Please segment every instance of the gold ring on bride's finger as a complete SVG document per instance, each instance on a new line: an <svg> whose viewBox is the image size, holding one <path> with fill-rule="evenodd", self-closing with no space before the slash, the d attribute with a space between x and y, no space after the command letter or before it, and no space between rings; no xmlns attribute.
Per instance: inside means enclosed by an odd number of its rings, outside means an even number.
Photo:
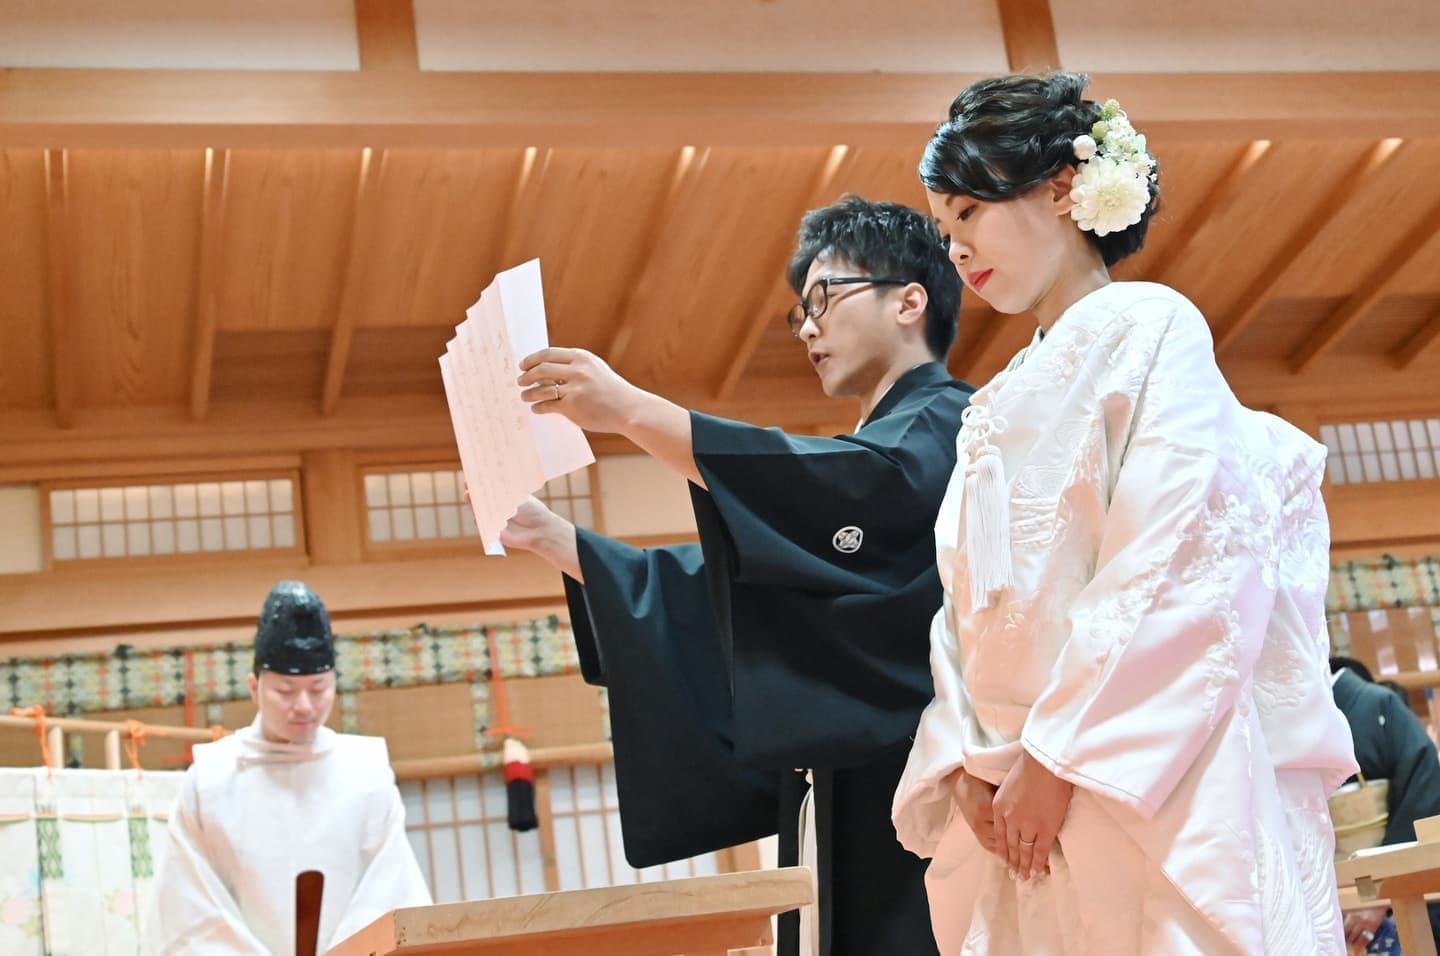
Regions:
<svg viewBox="0 0 1440 956"><path fill-rule="evenodd" d="M555 392L553 401L559 401L562 397L561 387L562 383L556 382L553 386Z"/></svg>

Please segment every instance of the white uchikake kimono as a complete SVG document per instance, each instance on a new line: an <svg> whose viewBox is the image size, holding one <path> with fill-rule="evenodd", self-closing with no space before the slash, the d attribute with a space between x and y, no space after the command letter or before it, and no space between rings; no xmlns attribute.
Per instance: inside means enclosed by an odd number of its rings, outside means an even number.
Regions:
<svg viewBox="0 0 1440 956"><path fill-rule="evenodd" d="M318 944L321 953L394 908L432 903L404 829L404 814L383 738L340 734L323 727L312 744L277 744L262 737L258 717L253 725L217 742L196 747L169 823L169 837L153 894L153 912L147 923L147 956L263 956L295 953L295 876L308 869L320 870L325 876Z"/></svg>
<svg viewBox="0 0 1440 956"><path fill-rule="evenodd" d="M1355 769L1348 725L1332 703L1322 606L1328 582L1328 524L1319 491L1326 451L1295 428L1240 405L1217 370L1208 325L1191 303L1169 287L1117 282L1084 297L974 396L958 441L959 463L936 522L937 556L946 599L931 628L936 698L923 715L893 810L901 843L932 861L926 880L937 941L943 954L1231 953L1309 956L1344 953L1326 797ZM957 768L998 785L1023 748L1076 788L1045 878L1013 882L953 808L946 780Z"/></svg>

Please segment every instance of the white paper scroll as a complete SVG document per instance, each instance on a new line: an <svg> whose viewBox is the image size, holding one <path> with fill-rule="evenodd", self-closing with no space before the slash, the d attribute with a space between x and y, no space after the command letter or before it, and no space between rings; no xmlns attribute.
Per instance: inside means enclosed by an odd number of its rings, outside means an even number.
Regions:
<svg viewBox="0 0 1440 956"><path fill-rule="evenodd" d="M506 522L528 496L540 490L547 481L591 464L595 459L582 430L561 415L536 415L520 397L518 360L548 345L539 260L532 260L498 275L468 312L439 362L473 514L487 553L503 554L498 537Z"/></svg>

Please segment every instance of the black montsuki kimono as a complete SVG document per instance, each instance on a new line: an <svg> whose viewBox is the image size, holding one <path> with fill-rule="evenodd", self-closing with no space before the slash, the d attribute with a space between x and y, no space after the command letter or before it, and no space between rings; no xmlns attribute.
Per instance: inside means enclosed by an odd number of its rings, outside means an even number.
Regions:
<svg viewBox="0 0 1440 956"><path fill-rule="evenodd" d="M1350 724L1357 765L1367 780L1388 780L1388 822L1382 846L1417 840L1414 826L1415 820L1440 814L1440 758L1421 721L1400 697L1387 688L1367 681L1347 669L1336 675L1333 690L1335 702ZM1433 934L1440 947L1440 903L1431 903L1428 908Z"/></svg>
<svg viewBox="0 0 1440 956"><path fill-rule="evenodd" d="M933 523L956 459L955 438L972 387L951 378L940 364L925 364L902 375L856 434L832 438L801 437L692 413L693 452L709 492L691 486L700 544L641 550L586 531L578 536L584 586L566 578L567 597L585 679L608 687L624 844L631 865L653 865L780 833L780 864L794 863L806 768L813 770L822 953L828 956L935 953L922 877L926 864L899 846L890 819L891 803L921 711L934 695L928 661L930 621L942 601L934 554ZM782 916L779 954L797 952L798 917Z"/></svg>

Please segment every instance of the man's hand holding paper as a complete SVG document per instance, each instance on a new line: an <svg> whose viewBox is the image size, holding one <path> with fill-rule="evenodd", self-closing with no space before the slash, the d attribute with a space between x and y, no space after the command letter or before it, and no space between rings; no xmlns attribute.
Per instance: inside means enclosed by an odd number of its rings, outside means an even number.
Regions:
<svg viewBox="0 0 1440 956"><path fill-rule="evenodd" d="M533 411L542 414L560 414L584 430L620 434L643 407L646 393L617 374L598 356L581 349L550 347L534 353L521 360L518 384L523 387L520 398L532 404Z"/></svg>
<svg viewBox="0 0 1440 956"><path fill-rule="evenodd" d="M507 521L528 498L550 480L593 463L594 456L581 430L563 417L532 415L514 382L518 356L546 349L548 340L538 259L499 274L470 310L439 361L465 477L470 505L488 553L503 553L499 539Z"/></svg>
<svg viewBox="0 0 1440 956"><path fill-rule="evenodd" d="M587 430L620 434L700 488L706 487L694 460L690 412L677 404L635 386L613 371L602 359L583 349L547 348L527 356L520 364L522 373L517 382L526 389L519 396L531 405L534 412L545 418L563 418Z"/></svg>

